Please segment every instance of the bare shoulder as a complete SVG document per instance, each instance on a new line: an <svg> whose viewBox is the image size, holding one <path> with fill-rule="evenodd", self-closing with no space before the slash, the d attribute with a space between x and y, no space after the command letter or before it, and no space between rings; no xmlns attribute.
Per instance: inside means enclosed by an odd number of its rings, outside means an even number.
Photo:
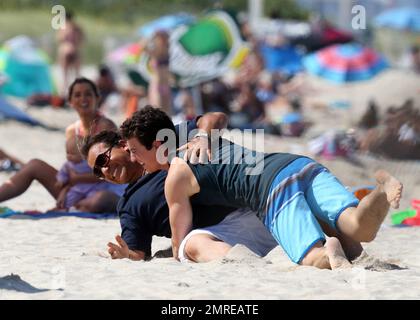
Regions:
<svg viewBox="0 0 420 320"><path fill-rule="evenodd" d="M170 167L168 173L168 178L175 179L178 181L187 179L192 176L192 172L188 165L182 158L176 157L172 159Z"/></svg>
<svg viewBox="0 0 420 320"><path fill-rule="evenodd" d="M165 184L165 191L170 193L185 194L190 196L198 192L199 192L199 187L196 179L191 169L187 163L182 159L177 157L172 160L168 173Z"/></svg>
<svg viewBox="0 0 420 320"><path fill-rule="evenodd" d="M74 123L72 124L71 124L66 128L65 133L66 139L68 139L75 136L75 130L76 124Z"/></svg>

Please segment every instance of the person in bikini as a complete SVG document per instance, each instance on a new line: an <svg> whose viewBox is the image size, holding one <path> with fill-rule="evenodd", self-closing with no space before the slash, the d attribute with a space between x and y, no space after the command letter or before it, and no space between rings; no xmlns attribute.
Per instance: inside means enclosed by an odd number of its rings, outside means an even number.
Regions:
<svg viewBox="0 0 420 320"><path fill-rule="evenodd" d="M65 25L63 29L59 29L57 33L58 49L57 56L59 65L61 66L63 74L63 92L67 89L68 85L71 80L71 72L73 72L75 78L79 76L81 61L80 49L84 40L84 33L81 27L74 21L74 15L67 10L66 15Z"/></svg>

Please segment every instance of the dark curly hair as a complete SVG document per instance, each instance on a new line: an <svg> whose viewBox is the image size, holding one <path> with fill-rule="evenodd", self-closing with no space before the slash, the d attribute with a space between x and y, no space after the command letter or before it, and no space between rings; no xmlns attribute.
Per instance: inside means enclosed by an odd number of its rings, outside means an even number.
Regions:
<svg viewBox="0 0 420 320"><path fill-rule="evenodd" d="M86 159L90 150L93 146L94 145L99 143L103 143L108 147L115 146L119 144L122 139L121 135L119 133L114 131L105 130L93 136L89 136L84 139L84 142L82 146L81 151L82 156Z"/></svg>
<svg viewBox="0 0 420 320"><path fill-rule="evenodd" d="M149 105L147 105L142 109L134 113L132 117L124 121L120 128L121 135L126 140L134 137L138 139L141 144L145 146L147 150L151 149L153 143L156 139L158 132L163 129L169 129L175 132L175 127L169 116L162 110Z"/></svg>
<svg viewBox="0 0 420 320"><path fill-rule="evenodd" d="M80 78L76 78L70 86L69 89L68 98L69 102L73 93L74 87L77 84L85 83L91 86L92 89L96 97L98 98L100 97L98 89L94 82L87 78L83 77L78 77Z"/></svg>

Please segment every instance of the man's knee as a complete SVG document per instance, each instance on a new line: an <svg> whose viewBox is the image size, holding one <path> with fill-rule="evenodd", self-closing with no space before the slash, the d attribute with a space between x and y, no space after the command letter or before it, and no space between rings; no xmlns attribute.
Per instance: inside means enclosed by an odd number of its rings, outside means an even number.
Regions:
<svg viewBox="0 0 420 320"><path fill-rule="evenodd" d="M202 241L200 235L195 235L191 237L187 240L187 241L184 248L184 256L193 261L197 261L199 257L200 249L202 245L201 243Z"/></svg>
<svg viewBox="0 0 420 320"><path fill-rule="evenodd" d="M221 241L208 234L195 234L189 238L185 245L184 250L184 255L189 259L196 262L200 262L210 260L209 256L213 256L215 249L220 251L219 244L225 244Z"/></svg>

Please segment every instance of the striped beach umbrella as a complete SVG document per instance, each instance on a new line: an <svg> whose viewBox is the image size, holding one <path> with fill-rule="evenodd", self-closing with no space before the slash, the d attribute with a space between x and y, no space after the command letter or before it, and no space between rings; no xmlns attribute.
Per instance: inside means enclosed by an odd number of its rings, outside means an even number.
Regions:
<svg viewBox="0 0 420 320"><path fill-rule="evenodd" d="M117 48L112 51L107 55L106 60L107 62L112 64L129 65L134 64L139 62L140 56L143 52L144 46L138 42L130 43L123 46Z"/></svg>
<svg viewBox="0 0 420 320"><path fill-rule="evenodd" d="M388 67L388 64L383 57L372 49L356 43L337 45L330 46L307 56L303 59L303 63L307 71L312 74L317 75L328 80L338 83L342 83L366 80L370 79Z"/></svg>
<svg viewBox="0 0 420 320"><path fill-rule="evenodd" d="M375 17L374 21L374 25L378 27L385 27L400 30L405 30L413 32L420 32L420 9L413 7L402 7L390 9L382 13Z"/></svg>

